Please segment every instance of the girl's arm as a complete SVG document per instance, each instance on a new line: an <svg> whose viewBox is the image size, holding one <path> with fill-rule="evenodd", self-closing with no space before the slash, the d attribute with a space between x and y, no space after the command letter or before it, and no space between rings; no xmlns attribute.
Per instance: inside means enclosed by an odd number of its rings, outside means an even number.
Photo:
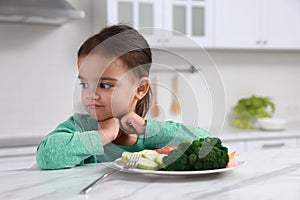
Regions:
<svg viewBox="0 0 300 200"><path fill-rule="evenodd" d="M207 137L209 135L207 131L198 127L188 126L183 124L170 121L165 122L161 122L151 119L146 120L139 116L133 112L131 112L122 117L121 121L121 128L125 133L132 134L140 135L142 137L137 141L141 146L141 138L143 138L143 148L150 148L148 149L156 148L160 148L167 145L177 145L182 142L188 141L192 141L196 139ZM137 139L132 141L133 146L137 140Z"/></svg>
<svg viewBox="0 0 300 200"><path fill-rule="evenodd" d="M103 143L104 145L109 142L109 140L104 133L98 130L98 123L87 115L77 114L71 117L65 122L59 125L56 129L46 136L42 142L39 145L37 149L36 156L37 163L41 169L53 169L70 168L79 165L83 164L85 160L93 155L100 155L104 154ZM94 159L90 158L94 162L98 162L94 157Z"/></svg>
<svg viewBox="0 0 300 200"><path fill-rule="evenodd" d="M176 123L171 121L161 122L151 119L147 119L146 124L146 128L144 136L145 137L144 141L144 145L148 148L160 148L164 146L171 145L177 145L181 143L182 142L192 141L196 139L203 138L209 136L209 133L205 130L198 127L188 126L181 123Z"/></svg>

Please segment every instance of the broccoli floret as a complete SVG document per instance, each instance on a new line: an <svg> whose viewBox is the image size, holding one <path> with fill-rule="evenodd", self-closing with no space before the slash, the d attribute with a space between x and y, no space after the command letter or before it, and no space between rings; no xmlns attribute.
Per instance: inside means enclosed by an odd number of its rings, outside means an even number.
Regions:
<svg viewBox="0 0 300 200"><path fill-rule="evenodd" d="M181 171L188 170L189 167L188 162L188 156L182 151L178 149L175 149L174 151L173 149L169 155L164 157L163 160L163 165L165 170L170 171Z"/></svg>
<svg viewBox="0 0 300 200"><path fill-rule="evenodd" d="M211 146L220 147L218 148L223 147L222 145L222 141L218 138L214 137L214 138L207 137L206 139L205 137L205 142L206 142Z"/></svg>
<svg viewBox="0 0 300 200"><path fill-rule="evenodd" d="M221 139L218 138L214 138L217 140L215 146L220 148L224 147L222 145L222 143Z"/></svg>
<svg viewBox="0 0 300 200"><path fill-rule="evenodd" d="M189 155L193 153L197 154L198 155L200 150L200 146L201 148L203 141L204 143L204 139L198 139L200 140L195 140L191 143L189 147L185 152L188 156Z"/></svg>
<svg viewBox="0 0 300 200"><path fill-rule="evenodd" d="M183 142L179 144L177 148L178 149L184 152L186 152L189 148L191 144L191 142Z"/></svg>
<svg viewBox="0 0 300 200"><path fill-rule="evenodd" d="M196 140L191 143L187 142L181 143L176 150L174 150L167 156L163 158L163 162L165 167L164 169L170 171L195 170L206 170L224 168L226 167L229 160L228 153L228 149L222 145L222 141L218 138L212 138L209 137Z"/></svg>
<svg viewBox="0 0 300 200"><path fill-rule="evenodd" d="M195 170L209 170L214 169L225 168L229 160L228 154L227 153L228 151L226 147L219 148L217 147L213 147L204 157L200 157L194 165Z"/></svg>
<svg viewBox="0 0 300 200"><path fill-rule="evenodd" d="M193 153L189 155L189 164L190 168L194 169L194 167L193 167L198 160L198 155L197 155L194 153Z"/></svg>

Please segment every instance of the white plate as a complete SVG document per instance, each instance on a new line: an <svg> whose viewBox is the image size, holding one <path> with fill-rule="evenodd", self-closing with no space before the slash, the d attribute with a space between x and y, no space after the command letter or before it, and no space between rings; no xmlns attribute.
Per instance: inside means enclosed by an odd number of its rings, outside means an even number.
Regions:
<svg viewBox="0 0 300 200"><path fill-rule="evenodd" d="M193 175L210 174L224 172L226 172L234 169L244 164L245 162L246 161L242 161L237 163L237 166L229 168L216 169L212 170L191 171L167 171L157 170L159 171L152 170L136 169L138 168L132 169L125 169L123 170L124 172L135 173L149 174L158 175L174 175L178 176L182 175L186 176L189 175ZM122 169L122 167L121 158L119 158L114 161L114 164L117 168Z"/></svg>

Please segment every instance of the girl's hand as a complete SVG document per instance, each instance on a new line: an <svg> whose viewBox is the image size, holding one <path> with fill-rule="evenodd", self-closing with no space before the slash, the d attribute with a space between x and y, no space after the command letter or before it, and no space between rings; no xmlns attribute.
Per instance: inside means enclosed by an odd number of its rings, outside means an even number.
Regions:
<svg viewBox="0 0 300 200"><path fill-rule="evenodd" d="M139 135L144 134L146 127L146 123L145 119L141 117L134 112L129 112L120 119L120 127L123 133L131 134L135 134Z"/></svg>
<svg viewBox="0 0 300 200"><path fill-rule="evenodd" d="M121 134L120 129L120 124L118 119L114 118L111 118L104 121L98 122L98 130L97 130L99 134L102 145L105 145L117 139L120 135Z"/></svg>
<svg viewBox="0 0 300 200"><path fill-rule="evenodd" d="M141 117L135 113L133 112L129 112L129 113L123 116L120 120L120 134L116 140L112 142L115 144L126 146L130 146L135 145L138 139L138 135L143 134L144 134L146 126L146 121Z"/></svg>

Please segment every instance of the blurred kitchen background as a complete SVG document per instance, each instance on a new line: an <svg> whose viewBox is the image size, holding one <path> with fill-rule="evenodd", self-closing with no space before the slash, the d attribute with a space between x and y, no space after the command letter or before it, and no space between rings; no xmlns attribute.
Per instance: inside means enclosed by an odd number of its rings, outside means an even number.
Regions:
<svg viewBox="0 0 300 200"><path fill-rule="evenodd" d="M1 73L0 86L1 90L0 121L1 125L0 140L0 157L9 159L22 155L26 166L34 161L34 151L39 141L47 134L76 111L78 103L74 97L77 73L76 54L79 47L85 39L102 29L105 25L122 22L133 24L136 28L153 27L179 31L194 41L198 48L185 42L182 36L152 31L143 32L151 47L174 50L182 55L196 61L193 66L201 72L189 72L190 64L162 51L154 50L154 63L159 63L188 72L179 73L177 81L178 87L176 92L182 109L178 114L172 112L172 104L175 72L153 72L150 79L161 84L157 89L157 101L159 105L159 115L155 117L159 120L171 120L178 121L191 125L199 125L205 128L209 128L212 116L211 97L201 71L205 71L205 67L217 66L225 91L225 112L224 139L235 149L241 151L258 148L256 142L275 141L272 147L300 147L300 5L300 1L296 0L155 0L67 0L76 10L79 18L64 22L35 18L26 17L25 22L20 14L10 14L4 2L18 2L0 0L0 51ZM252 136L248 137L251 131L239 131L231 129L230 116L232 109L240 98L252 96L250 95L271 96L276 106L275 116L287 120L287 125L284 131L276 132L263 132L259 130L252 130ZM207 51L209 56L204 53L199 46L203 46ZM254 148L250 145L256 133ZM17 167L6 161L8 168ZM25 4L30 1L21 1Z"/></svg>

